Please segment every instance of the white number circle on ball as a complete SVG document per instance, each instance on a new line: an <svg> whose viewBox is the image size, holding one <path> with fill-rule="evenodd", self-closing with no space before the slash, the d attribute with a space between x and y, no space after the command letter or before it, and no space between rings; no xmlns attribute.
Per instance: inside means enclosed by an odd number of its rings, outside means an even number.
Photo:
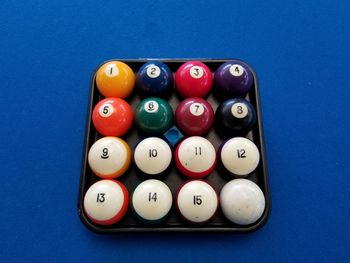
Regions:
<svg viewBox="0 0 350 263"><path fill-rule="evenodd" d="M147 101L144 106L145 111L151 113L155 113L157 112L159 108L159 104L155 101L152 100L148 101Z"/></svg>
<svg viewBox="0 0 350 263"><path fill-rule="evenodd" d="M198 66L192 66L190 69L190 75L194 78L198 79L202 77L204 75L204 71L202 67Z"/></svg>
<svg viewBox="0 0 350 263"><path fill-rule="evenodd" d="M259 151L255 144L251 141L243 137L236 137L227 141L223 146L221 152L221 159L224 166L227 170L236 175L241 176L245 176L249 174L255 170L258 165L260 160L260 156Z"/></svg>
<svg viewBox="0 0 350 263"><path fill-rule="evenodd" d="M133 194L132 199L132 205L135 211L138 215L144 219L149 220L158 220L162 218L167 215L170 210L172 206L172 194L168 186L164 183L158 180L152 179L145 181L138 185Z"/></svg>
<svg viewBox="0 0 350 263"><path fill-rule="evenodd" d="M247 106L243 103L237 102L239 103L234 103L231 108L231 112L234 117L239 118L245 118L248 114L248 110Z"/></svg>
<svg viewBox="0 0 350 263"><path fill-rule="evenodd" d="M246 225L251 224L255 222L260 218L263 213L265 209L265 198L263 193L259 187L253 182L249 180L245 179L235 179L225 184L220 193L220 202L222 210L226 218L235 223L241 225Z"/></svg>
<svg viewBox="0 0 350 263"><path fill-rule="evenodd" d="M160 68L157 66L153 64L149 66L146 71L148 77L152 78L156 78L159 77L159 76L161 72Z"/></svg>
<svg viewBox="0 0 350 263"><path fill-rule="evenodd" d="M218 204L218 200L217 195L214 189L207 183L203 181L199 180L195 180L187 183L181 188L178 194L177 199L177 205L179 210L183 217L192 222L199 223L204 222L210 219L214 214L217 209Z"/></svg>
<svg viewBox="0 0 350 263"><path fill-rule="evenodd" d="M88 162L92 170L96 173L104 175L109 175L114 173L120 170L124 165L127 159L127 151L124 144L117 139L113 137L104 137L95 142L90 149L88 155Z"/></svg>
<svg viewBox="0 0 350 263"><path fill-rule="evenodd" d="M113 77L117 76L119 74L119 70L116 64L110 64L106 66L105 71L105 75L112 78Z"/></svg>
<svg viewBox="0 0 350 263"><path fill-rule="evenodd" d="M204 106L200 103L193 103L192 105L191 103L190 110L191 114L195 116L201 116L204 112Z"/></svg>
<svg viewBox="0 0 350 263"><path fill-rule="evenodd" d="M229 70L231 74L232 75L236 77L238 77L242 75L243 75L244 71L244 69L241 65L237 64L233 64L235 65L231 65L229 69Z"/></svg>
<svg viewBox="0 0 350 263"><path fill-rule="evenodd" d="M114 111L114 107L111 104L107 103L105 104L103 104L99 109L99 115L102 117L106 118L112 115L113 111Z"/></svg>
<svg viewBox="0 0 350 263"><path fill-rule="evenodd" d="M170 164L172 157L172 153L170 148L168 144L163 140L159 138L155 137L150 137L143 140L139 143L135 149L134 154L134 158L136 166L143 172L147 174L151 174L153 175L158 174L166 170Z"/></svg>

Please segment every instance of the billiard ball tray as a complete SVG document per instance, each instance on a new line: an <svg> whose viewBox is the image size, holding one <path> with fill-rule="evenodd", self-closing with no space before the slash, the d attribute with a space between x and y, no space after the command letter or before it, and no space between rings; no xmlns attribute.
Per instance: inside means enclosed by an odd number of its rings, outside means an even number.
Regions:
<svg viewBox="0 0 350 263"><path fill-rule="evenodd" d="M253 76L252 88L243 96L239 96L249 101L256 111L256 122L248 133L241 136L247 138L255 144L260 154L260 160L255 170L243 178L255 183L261 190L265 199L265 206L258 220L248 224L243 224L234 223L225 216L220 206L219 195L224 185L230 181L242 177L233 175L226 171L218 156L215 168L209 175L199 179L206 182L215 189L218 199L218 207L215 213L208 222L196 224L185 219L181 214L176 203L176 195L183 184L196 178L190 178L182 174L176 166L174 157L177 144L187 136L179 134L176 142L170 142L166 136L162 135L158 136L168 143L172 151L172 159L169 167L160 175L151 176L143 174L140 170L135 167L135 160L132 160L130 166L122 176L114 179L125 186L130 195L130 202L135 189L139 184L148 179L156 179L165 183L170 189L173 199L170 211L162 222L147 224L136 215L130 205L127 206L127 212L119 222L108 225L99 224L91 220L84 209L84 197L90 187L101 180L91 169L88 162L89 151L95 142L104 137L96 129L92 121L93 110L98 103L105 98L100 92L96 84L96 69L91 79L90 93L86 126L78 202L78 213L81 220L89 229L99 233L136 232L235 232L239 233L254 231L263 225L267 219L270 207L266 157L265 153L257 77L253 70L247 65ZM136 74L145 63L156 61L166 64L174 75L181 65L192 60L188 59L117 59L128 65L132 70ZM217 154L222 149L222 145L233 136L229 135L223 136L219 133L226 131L212 127L204 137L212 143ZM140 134L133 123L128 132L120 137L130 146L132 159L135 148L140 141L150 136ZM226 59L195 59L204 63L210 70L214 74L221 65L226 62L240 60ZM215 112L220 103L229 98L223 98L221 94L212 92L204 98L209 102ZM174 89L168 100L174 113L179 103L184 99L175 90L176 84L174 80ZM129 103L134 111L142 99L135 88L129 97L124 100ZM193 204L201 205L201 199L193 196ZM104 196L97 194L95 202L104 201ZM171 129L178 131L175 124ZM149 194L149 202L154 197ZM215 81L213 89L215 90Z"/></svg>

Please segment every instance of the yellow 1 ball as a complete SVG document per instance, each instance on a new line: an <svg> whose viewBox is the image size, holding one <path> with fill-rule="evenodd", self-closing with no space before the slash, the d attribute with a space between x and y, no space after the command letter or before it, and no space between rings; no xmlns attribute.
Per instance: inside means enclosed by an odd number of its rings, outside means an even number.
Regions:
<svg viewBox="0 0 350 263"><path fill-rule="evenodd" d="M101 66L96 73L96 83L97 87L102 95L106 97L112 97L125 98L129 96L132 92L134 88L135 84L135 75L132 69L126 64L122 62L118 61L110 61Z"/></svg>

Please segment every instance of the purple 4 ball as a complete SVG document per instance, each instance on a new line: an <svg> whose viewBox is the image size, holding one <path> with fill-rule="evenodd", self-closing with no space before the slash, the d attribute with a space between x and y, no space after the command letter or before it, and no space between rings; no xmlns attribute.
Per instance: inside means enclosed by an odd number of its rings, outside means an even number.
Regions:
<svg viewBox="0 0 350 263"><path fill-rule="evenodd" d="M252 73L248 66L244 63L237 60L232 60L234 61L227 62L223 64L216 70L214 78L216 90L217 94L220 94L220 96L228 98L229 97L243 96L250 90L253 85L254 78Z"/></svg>

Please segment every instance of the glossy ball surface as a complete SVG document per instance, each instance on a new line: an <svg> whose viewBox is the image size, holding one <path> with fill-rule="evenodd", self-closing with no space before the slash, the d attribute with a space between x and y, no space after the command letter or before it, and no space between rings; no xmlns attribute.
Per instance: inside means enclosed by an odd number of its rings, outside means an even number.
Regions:
<svg viewBox="0 0 350 263"><path fill-rule="evenodd" d="M200 178L204 177L208 175L214 170L216 163L216 152L214 147L211 142L206 139L202 137L197 136L193 136L185 139L180 143L178 145L175 152L175 159L176 165L180 172L185 175L189 177L196 178Z"/></svg>
<svg viewBox="0 0 350 263"><path fill-rule="evenodd" d="M179 95L184 98L195 97L206 97L210 91L212 87L213 83L213 78L212 73L208 67L203 63L199 61L189 61L180 66L180 68L176 71L175 78L176 90Z"/></svg>
<svg viewBox="0 0 350 263"><path fill-rule="evenodd" d="M223 97L228 97L243 96L253 87L254 78L252 73L248 66L244 63L240 61L234 60L236 61L232 61L224 63L215 71L214 79L215 83L215 88L216 88L215 92L219 94Z"/></svg>
<svg viewBox="0 0 350 263"><path fill-rule="evenodd" d="M263 193L259 187L253 182L249 180L245 179L235 179L225 184L220 193L220 203L223 213L227 219L234 223L241 225L246 225L251 224L257 221L262 215L265 209L265 198Z"/></svg>
<svg viewBox="0 0 350 263"><path fill-rule="evenodd" d="M132 108L127 102L122 99L118 98L107 98L100 101L95 107L92 114L92 120L95 127L97 131L101 134L105 136L121 136L125 134L131 127L133 123L134 114Z"/></svg>
<svg viewBox="0 0 350 263"><path fill-rule="evenodd" d="M128 208L129 202L129 194L125 186L121 183L117 181L104 179L97 182L92 185L85 194L83 204L84 210L88 218L95 223L101 225L111 225L116 223L122 219L126 213Z"/></svg>
<svg viewBox="0 0 350 263"><path fill-rule="evenodd" d="M220 135L230 137L240 135L244 135L248 133L253 127L256 121L256 112L254 108L250 102L244 99L236 98L232 99L229 99L221 103L217 109L215 115L215 122L217 130Z"/></svg>
<svg viewBox="0 0 350 263"><path fill-rule="evenodd" d="M166 218L169 213L173 203L173 199L171 191L167 185L161 181L153 179L149 179L139 184L134 191L132 197L132 207L134 212L141 221L146 224L159 224Z"/></svg>
<svg viewBox="0 0 350 263"><path fill-rule="evenodd" d="M134 88L135 82L135 75L132 69L126 64L120 61L110 61L101 66L96 73L96 83L97 87L102 95L106 97L112 97L125 98L129 96L132 92Z"/></svg>
<svg viewBox="0 0 350 263"><path fill-rule="evenodd" d="M131 150L128 144L123 140L119 138L115 137L103 137L95 142L91 147L88 154L88 162L91 169L97 176L107 179L116 178L124 174L128 168L131 162Z"/></svg>
<svg viewBox="0 0 350 263"><path fill-rule="evenodd" d="M171 162L172 158L172 152L170 146L163 140L157 137L149 137L139 142L134 151L134 160L137 167L142 173L149 175L157 175L163 173L169 166Z"/></svg>
<svg viewBox="0 0 350 263"><path fill-rule="evenodd" d="M135 110L135 119L136 125L140 133L147 135L161 135L165 132L172 126L174 119L173 111L171 107L168 102L160 98L152 97L142 100L138 105Z"/></svg>
<svg viewBox="0 0 350 263"><path fill-rule="evenodd" d="M138 93L142 98L151 97L159 97L166 98L170 96L173 90L173 85L174 83L173 78L173 74L167 65L161 62L153 61L152 62L148 62L143 65L139 70L136 77L136 81Z"/></svg>
<svg viewBox="0 0 350 263"><path fill-rule="evenodd" d="M177 107L175 113L175 119L177 127L184 133L187 135L203 135L207 133L213 125L214 119L214 112L210 104L205 100L201 98L188 98L180 103Z"/></svg>
<svg viewBox="0 0 350 263"><path fill-rule="evenodd" d="M247 176L251 173L256 169L258 165L260 160L260 156L259 151L256 145L250 140L246 138L242 137L235 137L225 142L220 151L220 158L224 166L228 171L236 176L243 177Z"/></svg>
<svg viewBox="0 0 350 263"><path fill-rule="evenodd" d="M176 204L179 212L182 217L187 221L191 223L198 224L202 224L208 222L214 215L218 207L218 197L216 192L213 187L206 182L202 180L193 180L187 182L180 187L177 192L176 199Z"/></svg>

